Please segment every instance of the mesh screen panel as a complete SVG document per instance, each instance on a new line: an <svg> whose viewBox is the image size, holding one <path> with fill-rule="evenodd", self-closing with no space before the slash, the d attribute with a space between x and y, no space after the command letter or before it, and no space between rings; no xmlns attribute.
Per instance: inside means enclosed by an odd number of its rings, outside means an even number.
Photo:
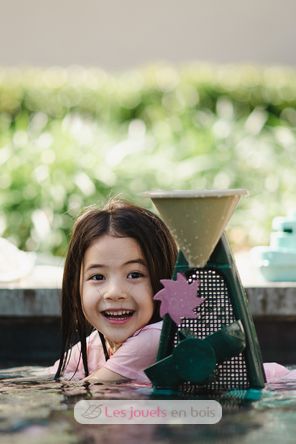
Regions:
<svg viewBox="0 0 296 444"><path fill-rule="evenodd" d="M204 269L193 269L186 274L189 283L197 279L201 282L198 291L200 297L205 298L205 301L196 309L199 314L198 319L194 319L184 318L182 322L178 327L178 331L182 329L190 329L198 339L203 339L221 329L223 326L228 325L236 321L229 293L222 274L214 270L202 268ZM212 390L216 391L234 388L241 389L249 388L249 384L244 353L240 354L221 364L216 366L215 376L213 381L203 386L191 384L190 382L182 384L180 388L183 392L193 392L203 390ZM174 338L174 347L179 343L178 332L177 332Z"/></svg>

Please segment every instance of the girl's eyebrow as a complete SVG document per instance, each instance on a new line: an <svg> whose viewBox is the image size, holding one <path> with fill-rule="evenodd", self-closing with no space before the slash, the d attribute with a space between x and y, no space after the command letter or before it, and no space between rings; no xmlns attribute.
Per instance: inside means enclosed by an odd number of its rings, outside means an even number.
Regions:
<svg viewBox="0 0 296 444"><path fill-rule="evenodd" d="M141 258L136 258L138 259L135 259L128 261L122 265L125 265L123 266L127 265L135 263L135 264L139 264L145 266L146 266L146 264L145 260Z"/></svg>
<svg viewBox="0 0 296 444"><path fill-rule="evenodd" d="M133 259L126 262L122 265L124 266L132 264L138 264L142 265L146 267L147 266L145 260L141 258L136 258L138 259ZM106 265L102 264L91 264L86 268L85 272L87 272L93 269L102 268L106 268Z"/></svg>

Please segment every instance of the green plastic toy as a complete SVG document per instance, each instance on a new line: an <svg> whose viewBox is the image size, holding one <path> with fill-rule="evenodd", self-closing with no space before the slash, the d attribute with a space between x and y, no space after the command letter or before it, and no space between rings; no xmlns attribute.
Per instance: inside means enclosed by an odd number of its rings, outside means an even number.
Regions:
<svg viewBox="0 0 296 444"><path fill-rule="evenodd" d="M203 390L232 390L259 389L264 387L265 379L260 348L252 318L249 310L245 291L241 284L239 277L226 237L223 232L241 196L246 194L246 190L228 190L220 191L180 191L168 193L162 192L149 193L164 220L170 228L180 248L179 254L172 279L177 280L177 273L182 273L187 279L189 285L198 280L199 284L197 297L203 298L203 303L197 303L195 313L190 317L181 318L180 324L176 323L176 317L165 313L160 341L157 362L145 370L155 389L169 389L193 393ZM180 298L184 306L184 296L180 293Z"/></svg>

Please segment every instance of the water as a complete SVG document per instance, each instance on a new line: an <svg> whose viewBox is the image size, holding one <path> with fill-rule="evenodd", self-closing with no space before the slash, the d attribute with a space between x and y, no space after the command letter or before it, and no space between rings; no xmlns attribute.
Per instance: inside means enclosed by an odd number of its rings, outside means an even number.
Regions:
<svg viewBox="0 0 296 444"><path fill-rule="evenodd" d="M0 393L0 444L66 444L70 443L91 444L101 443L106 444L121 443L140 444L176 444L181 442L192 443L231 443L248 444L296 443L296 380L279 384L270 384L260 393L256 391L229 393L220 399L223 409L222 421L214 425L82 425L76 422L73 416L73 407L78 400L85 399L148 399L152 397L152 389L130 384L116 384L110 385L94 384L87 386L79 382L53 382L51 377L42 375L42 369L35 367L19 367L0 371L1 386ZM250 399L245 399L246 392Z"/></svg>

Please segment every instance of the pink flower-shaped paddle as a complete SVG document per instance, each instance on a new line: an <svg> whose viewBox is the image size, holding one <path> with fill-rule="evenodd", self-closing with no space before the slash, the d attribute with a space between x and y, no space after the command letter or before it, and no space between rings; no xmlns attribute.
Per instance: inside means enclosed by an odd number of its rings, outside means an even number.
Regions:
<svg viewBox="0 0 296 444"><path fill-rule="evenodd" d="M163 284L164 288L157 293L154 297L155 300L161 300L160 313L161 318L168 313L173 321L178 325L180 324L183 317L193 318L197 318L198 314L193 312L193 309L204 303L204 298L197 297L197 292L200 282L195 279L190 285L181 273L177 273L177 280L164 279L160 281Z"/></svg>

